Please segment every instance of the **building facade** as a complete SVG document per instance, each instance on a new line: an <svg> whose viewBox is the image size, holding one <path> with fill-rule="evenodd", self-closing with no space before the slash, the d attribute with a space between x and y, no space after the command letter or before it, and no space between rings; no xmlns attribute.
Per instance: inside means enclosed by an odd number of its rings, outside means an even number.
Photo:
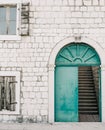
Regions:
<svg viewBox="0 0 105 130"><path fill-rule="evenodd" d="M42 122L48 123L61 122L76 122L81 121L80 119L81 111L85 111L83 114L90 115L97 115L98 121L105 122L105 53L105 0L14 0L1 0L0 5L0 122L31 122L35 123ZM88 81L89 77L86 79L87 83L83 83L83 79L88 75L79 75L79 70L82 66L82 70L83 72L83 67L89 71L89 74L92 73L92 78L90 75L90 79L94 78L93 79L94 88L88 85L87 89L85 85L81 87L79 84L92 84L91 81ZM86 90L82 90L86 97L85 97L81 97L81 92L79 92L79 86L82 88L85 87L89 93L85 92ZM83 106L85 104L89 104L90 102L90 106ZM96 97L92 96L92 97L88 95L95 95ZM81 102L80 97L82 99L83 105ZM82 81L79 80L80 76ZM88 88L91 87L92 91ZM91 101L93 105L91 107ZM86 107L86 111L83 109ZM86 74L88 73L86 70Z"/></svg>

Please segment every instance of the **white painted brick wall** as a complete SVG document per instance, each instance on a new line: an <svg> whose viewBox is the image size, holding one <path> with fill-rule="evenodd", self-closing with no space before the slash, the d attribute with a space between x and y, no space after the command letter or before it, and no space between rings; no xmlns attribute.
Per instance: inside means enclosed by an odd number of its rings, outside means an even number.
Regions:
<svg viewBox="0 0 105 130"><path fill-rule="evenodd" d="M20 106L21 111L20 115L10 115L6 115L0 116L0 121L6 122L11 121L18 121L22 120L28 122L32 121L37 122L48 122L48 89L49 91L48 84L48 70L47 66L48 66L49 57L53 48L54 48L57 43L65 38L78 34L82 36L89 37L96 40L105 49L105 12L105 0L31 0L30 7L30 14L29 12L30 20L30 24L29 28L30 36L22 36L20 41L16 41L9 40L11 41L0 40L0 70L17 70L21 72L21 108Z"/></svg>

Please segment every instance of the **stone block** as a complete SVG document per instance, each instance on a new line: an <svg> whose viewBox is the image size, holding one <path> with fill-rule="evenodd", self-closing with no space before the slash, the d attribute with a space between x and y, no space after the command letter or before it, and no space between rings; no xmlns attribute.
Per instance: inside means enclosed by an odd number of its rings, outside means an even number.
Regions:
<svg viewBox="0 0 105 130"><path fill-rule="evenodd" d="M99 0L99 4L102 6L104 6L105 4L105 0Z"/></svg>
<svg viewBox="0 0 105 130"><path fill-rule="evenodd" d="M92 0L83 0L83 3L85 6L92 5Z"/></svg>
<svg viewBox="0 0 105 130"><path fill-rule="evenodd" d="M71 6L75 5L75 1L73 0L68 0L68 4Z"/></svg>
<svg viewBox="0 0 105 130"><path fill-rule="evenodd" d="M75 2L77 3L74 3L78 6L84 5L83 4L83 0L76 0Z"/></svg>
<svg viewBox="0 0 105 130"><path fill-rule="evenodd" d="M93 5L99 5L99 0L93 0L92 3L93 1Z"/></svg>
<svg viewBox="0 0 105 130"><path fill-rule="evenodd" d="M41 110L41 115L47 115L48 111L47 113L47 110Z"/></svg>
<svg viewBox="0 0 105 130"><path fill-rule="evenodd" d="M80 17L82 17L82 12L72 12L71 16L75 18Z"/></svg>
<svg viewBox="0 0 105 130"><path fill-rule="evenodd" d="M48 92L42 92L42 98L48 98Z"/></svg>

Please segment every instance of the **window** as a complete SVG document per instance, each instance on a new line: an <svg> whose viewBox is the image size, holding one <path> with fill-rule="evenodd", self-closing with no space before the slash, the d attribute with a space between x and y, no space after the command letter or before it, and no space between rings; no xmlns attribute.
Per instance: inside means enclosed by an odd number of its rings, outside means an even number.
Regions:
<svg viewBox="0 0 105 130"><path fill-rule="evenodd" d="M16 10L16 6L11 6L13 5L9 6L7 5L4 5L0 6L0 35L16 35L16 17L17 13Z"/></svg>
<svg viewBox="0 0 105 130"><path fill-rule="evenodd" d="M0 73L0 114L19 114L20 103L20 99L19 101L20 97L20 73L18 72L2 71Z"/></svg>
<svg viewBox="0 0 105 130"><path fill-rule="evenodd" d="M0 5L0 40L20 40L19 32L20 30L20 14L21 6L19 5L22 5L18 2L21 0L18 1L16 0L17 1L10 0L6 1L8 0L5 1L1 0Z"/></svg>

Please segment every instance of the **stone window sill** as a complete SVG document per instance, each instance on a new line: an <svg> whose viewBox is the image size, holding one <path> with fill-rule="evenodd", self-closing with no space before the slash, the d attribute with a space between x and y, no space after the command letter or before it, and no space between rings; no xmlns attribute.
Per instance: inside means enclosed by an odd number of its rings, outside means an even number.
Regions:
<svg viewBox="0 0 105 130"><path fill-rule="evenodd" d="M21 36L17 35L0 35L0 41L3 40L21 40Z"/></svg>
<svg viewBox="0 0 105 130"><path fill-rule="evenodd" d="M0 110L0 115L16 115L21 114L19 112L6 110L2 110L1 112Z"/></svg>

